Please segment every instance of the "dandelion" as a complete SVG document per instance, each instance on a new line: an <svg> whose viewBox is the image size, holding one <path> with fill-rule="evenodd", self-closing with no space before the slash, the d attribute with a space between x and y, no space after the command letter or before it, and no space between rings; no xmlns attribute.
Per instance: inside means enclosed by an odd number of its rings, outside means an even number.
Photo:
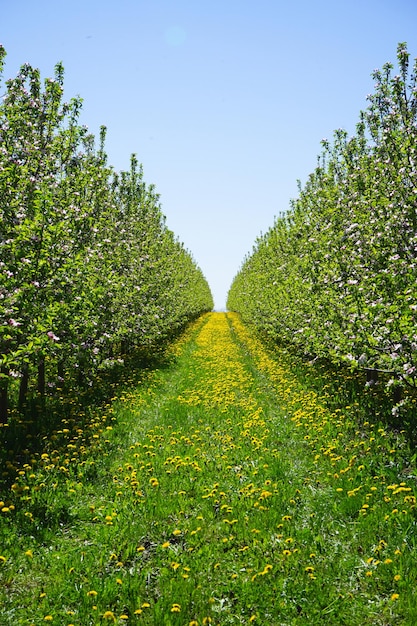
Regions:
<svg viewBox="0 0 417 626"><path fill-rule="evenodd" d="M175 612L179 613L181 610L181 606L179 604L175 603L172 605L171 612L175 613Z"/></svg>
<svg viewBox="0 0 417 626"><path fill-rule="evenodd" d="M91 590L87 592L87 596L90 597L96 597L98 595L97 591L93 590Z"/></svg>
<svg viewBox="0 0 417 626"><path fill-rule="evenodd" d="M116 620L116 618L113 612L109 610L103 614L103 619L113 620L114 623Z"/></svg>
<svg viewBox="0 0 417 626"><path fill-rule="evenodd" d="M399 594L397 593L393 593L391 596L391 601L395 601L398 600L399 596Z"/></svg>

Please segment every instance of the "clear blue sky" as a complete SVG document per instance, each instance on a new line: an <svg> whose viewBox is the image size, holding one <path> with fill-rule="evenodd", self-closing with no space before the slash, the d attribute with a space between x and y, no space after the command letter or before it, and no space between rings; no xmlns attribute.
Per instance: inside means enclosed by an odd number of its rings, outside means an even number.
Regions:
<svg viewBox="0 0 417 626"><path fill-rule="evenodd" d="M192 253L211 286L217 309L224 307L229 285L258 235L272 226L276 215L288 209L290 199L297 196L297 179L303 183L315 167L322 137L330 139L335 129L344 128L353 134L360 110L366 108L366 95L373 91L372 70L396 59L397 44L406 40L411 57L417 57L417 0L208 0L73 0L59 3L55 0L2 0L0 14L0 41L7 50L5 77L13 77L25 61L39 68L43 77L52 76L56 61L64 63L66 98L79 95L85 100L81 120L97 137L100 125L108 126L107 154L115 170L127 169L133 151L143 165L145 181L156 185L168 226Z"/></svg>

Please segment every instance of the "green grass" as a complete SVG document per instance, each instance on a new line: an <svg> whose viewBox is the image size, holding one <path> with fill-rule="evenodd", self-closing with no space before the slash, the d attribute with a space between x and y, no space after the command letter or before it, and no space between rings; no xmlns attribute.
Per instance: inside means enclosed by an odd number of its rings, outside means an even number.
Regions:
<svg viewBox="0 0 417 626"><path fill-rule="evenodd" d="M119 387L110 402L62 424L32 452L30 446L5 464L1 500L0 625L37 625L48 623L60 625L134 624L183 626L209 624L328 625L387 625L417 623L415 544L416 500L416 469L404 435L363 419L359 404L329 409L327 399L298 379L286 361L268 353L234 314L209 314L198 320L174 346L165 367L146 372L128 387Z"/></svg>

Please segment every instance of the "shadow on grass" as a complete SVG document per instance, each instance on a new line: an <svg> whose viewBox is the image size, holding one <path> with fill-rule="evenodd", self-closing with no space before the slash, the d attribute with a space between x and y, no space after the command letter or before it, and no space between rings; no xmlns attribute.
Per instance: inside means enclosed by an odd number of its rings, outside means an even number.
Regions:
<svg viewBox="0 0 417 626"><path fill-rule="evenodd" d="M52 389L43 396L32 394L19 412L16 408L10 412L9 422L0 429L0 484L8 483L10 472L4 470L11 464L20 465L29 462L32 456L43 449L46 441L56 441L64 429L72 431L85 428L94 412L101 407L105 407L113 398L131 390L145 382L147 377L156 370L169 368L175 366L175 358L164 349L153 349L151 354L137 351L124 356L122 362L110 369L101 371L94 376L77 379L73 377L65 380L65 387Z"/></svg>
<svg viewBox="0 0 417 626"><path fill-rule="evenodd" d="M353 370L346 365L337 366L323 359L310 360L297 354L286 347L275 344L268 340L261 338L264 344L272 355L286 362L292 373L303 387L313 390L324 400L327 407L331 410L354 407L359 427L364 421L383 425L394 432L402 432L406 437L412 449L417 449L417 389L410 386L400 386L396 380L392 385L391 374L374 370Z"/></svg>

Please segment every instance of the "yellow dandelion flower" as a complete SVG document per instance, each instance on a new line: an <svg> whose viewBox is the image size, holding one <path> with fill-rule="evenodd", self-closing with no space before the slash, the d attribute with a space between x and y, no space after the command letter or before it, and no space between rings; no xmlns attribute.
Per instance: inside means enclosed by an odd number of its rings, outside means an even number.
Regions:
<svg viewBox="0 0 417 626"><path fill-rule="evenodd" d="M113 620L114 623L116 620L116 618L113 612L111 611L107 611L103 614L103 618L106 619Z"/></svg>
<svg viewBox="0 0 417 626"><path fill-rule="evenodd" d="M391 600L394 601L398 600L399 596L399 594L397 593L393 593L391 596Z"/></svg>
<svg viewBox="0 0 417 626"><path fill-rule="evenodd" d="M96 597L98 595L97 591L93 590L91 590L87 592L87 596L90 597Z"/></svg>
<svg viewBox="0 0 417 626"><path fill-rule="evenodd" d="M164 549L169 547L170 546L170 542L168 541L167 541L162 544L162 548L164 548Z"/></svg>
<svg viewBox="0 0 417 626"><path fill-rule="evenodd" d="M179 604L175 603L172 605L171 612L175 613L173 612L180 612L181 610L181 606Z"/></svg>
<svg viewBox="0 0 417 626"><path fill-rule="evenodd" d="M49 622L53 621L53 616L51 615L47 615L44 617L44 621L48 621Z"/></svg>
<svg viewBox="0 0 417 626"><path fill-rule="evenodd" d="M398 574L394 576L394 581L398 582L401 578L402 577Z"/></svg>

